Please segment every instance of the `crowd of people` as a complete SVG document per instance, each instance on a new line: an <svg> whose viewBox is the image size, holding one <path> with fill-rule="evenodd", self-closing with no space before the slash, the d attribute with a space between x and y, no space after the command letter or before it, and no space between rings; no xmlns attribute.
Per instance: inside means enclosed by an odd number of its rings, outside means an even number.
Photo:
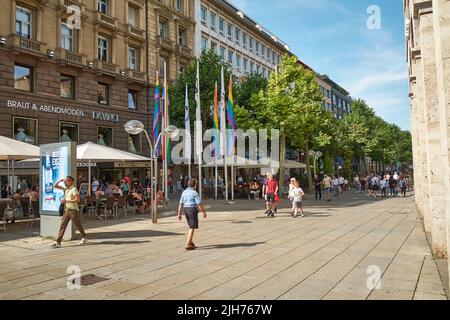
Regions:
<svg viewBox="0 0 450 320"><path fill-rule="evenodd" d="M30 185L26 179L22 179L18 182L16 190L14 190L7 184L2 184L1 191L1 198L4 199L13 197L15 200L19 200L19 199L24 197L29 198L30 203L33 201L39 201L39 185L32 185L30 188Z"/></svg>

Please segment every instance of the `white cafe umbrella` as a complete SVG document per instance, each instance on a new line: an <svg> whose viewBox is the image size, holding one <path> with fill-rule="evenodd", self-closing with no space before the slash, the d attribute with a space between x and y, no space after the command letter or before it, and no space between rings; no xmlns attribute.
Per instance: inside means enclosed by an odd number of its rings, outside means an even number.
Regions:
<svg viewBox="0 0 450 320"><path fill-rule="evenodd" d="M2 136L0 136L0 160L7 161L8 181L9 184L9 161L21 160L39 157L40 149L39 147L26 143L16 140ZM14 177L14 164L12 167L12 172Z"/></svg>
<svg viewBox="0 0 450 320"><path fill-rule="evenodd" d="M124 162L129 161L151 161L151 159L138 155L131 153L108 147L96 144L92 142L88 142L77 146L77 161L88 161L88 170L89 196L91 193L91 162L101 162L120 161Z"/></svg>
<svg viewBox="0 0 450 320"><path fill-rule="evenodd" d="M82 162L87 161L88 163L89 179L88 177L89 187L89 195L91 191L91 162L109 162L116 161L127 162L142 161L144 162L151 161L151 159L138 155L120 150L96 144L92 142L88 142L77 146L77 162ZM26 160L23 162L33 161L38 162L39 158L35 159Z"/></svg>
<svg viewBox="0 0 450 320"><path fill-rule="evenodd" d="M0 160L21 160L39 157L40 148L36 146L16 140L12 139L2 136L0 136Z"/></svg>

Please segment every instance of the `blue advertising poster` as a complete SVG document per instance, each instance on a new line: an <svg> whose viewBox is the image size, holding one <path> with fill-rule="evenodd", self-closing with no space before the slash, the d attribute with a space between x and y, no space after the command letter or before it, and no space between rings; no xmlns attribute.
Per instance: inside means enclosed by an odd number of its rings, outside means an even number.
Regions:
<svg viewBox="0 0 450 320"><path fill-rule="evenodd" d="M54 188L55 184L60 180L68 176L73 174L75 158L74 157L74 144L70 142L65 143L60 143L44 145L41 145L40 164L40 170L41 194L40 192L41 213L45 215L59 215L59 208L63 195L63 191ZM63 181L60 186L64 186Z"/></svg>

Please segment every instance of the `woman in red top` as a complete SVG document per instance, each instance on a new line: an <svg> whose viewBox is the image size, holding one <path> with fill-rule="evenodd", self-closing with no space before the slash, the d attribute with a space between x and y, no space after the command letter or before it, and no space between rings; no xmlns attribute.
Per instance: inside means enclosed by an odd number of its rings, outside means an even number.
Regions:
<svg viewBox="0 0 450 320"><path fill-rule="evenodd" d="M266 214L270 217L274 217L274 215L277 211L276 206L275 195L278 194L278 184L271 173L267 173L267 181L263 188L263 193L265 196L267 209Z"/></svg>

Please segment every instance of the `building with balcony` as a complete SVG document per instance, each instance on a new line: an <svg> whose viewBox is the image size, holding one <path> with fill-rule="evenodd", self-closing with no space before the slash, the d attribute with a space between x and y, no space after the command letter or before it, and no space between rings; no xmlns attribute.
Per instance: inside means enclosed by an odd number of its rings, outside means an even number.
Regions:
<svg viewBox="0 0 450 320"><path fill-rule="evenodd" d="M334 115L337 119L343 119L345 115L351 112L351 107L352 99L349 92L341 86L332 80L326 75L316 75L317 82L320 86L320 90L324 96L324 107L328 110L332 111Z"/></svg>
<svg viewBox="0 0 450 320"><path fill-rule="evenodd" d="M0 2L0 11L4 13L0 25L0 134L35 144L42 144L70 140L79 143L90 141L125 150L146 153L148 148L138 136L129 136L122 127L128 120L138 118L148 125L146 59L145 0L52 0L45 1L33 0L9 0Z"/></svg>
<svg viewBox="0 0 450 320"><path fill-rule="evenodd" d="M195 19L197 22L195 32L195 54L198 58L203 50L211 50L218 54L223 60L227 62L232 70L234 75L240 78L252 73L259 73L268 79L271 74L281 62L282 55L287 54L291 54L289 46L278 37L253 20L242 11L238 9L226 0L193 0L195 3Z"/></svg>
<svg viewBox="0 0 450 320"><path fill-rule="evenodd" d="M159 70L161 81L164 73L164 62L167 66L167 76L169 81L174 81L180 73L184 73L187 66L193 57L195 23L194 16L194 0L148 0L148 69L150 83L155 84L156 70Z"/></svg>
<svg viewBox="0 0 450 320"><path fill-rule="evenodd" d="M331 79L326 75L321 75L313 70L313 69L302 61L298 59L297 63L301 65L305 68L312 71L315 75L316 80L320 88L321 93L324 97L323 105L324 109L332 112L336 119L342 119L345 115L351 112L351 105L352 99L347 91Z"/></svg>

